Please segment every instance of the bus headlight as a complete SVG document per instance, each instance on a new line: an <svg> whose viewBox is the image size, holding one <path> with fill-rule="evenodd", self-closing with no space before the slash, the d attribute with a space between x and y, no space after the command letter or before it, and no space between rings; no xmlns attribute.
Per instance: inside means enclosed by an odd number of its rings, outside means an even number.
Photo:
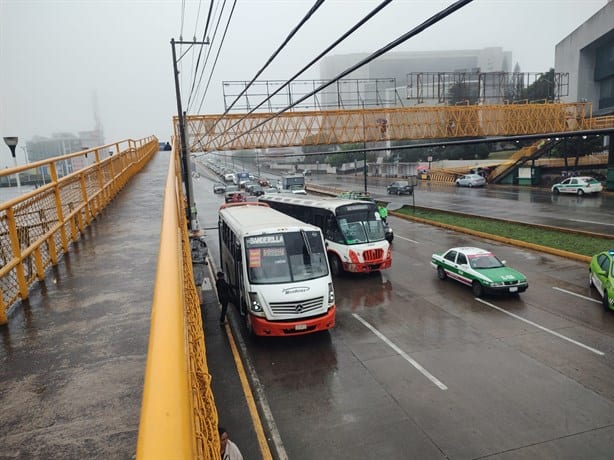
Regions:
<svg viewBox="0 0 614 460"><path fill-rule="evenodd" d="M329 305L334 303L335 299L334 294L333 285L332 283L328 283L328 301Z"/></svg>
<svg viewBox="0 0 614 460"><path fill-rule="evenodd" d="M250 304L249 308L250 307L251 311L256 312L262 312L263 310L262 306L259 299L258 294L255 292L249 292Z"/></svg>

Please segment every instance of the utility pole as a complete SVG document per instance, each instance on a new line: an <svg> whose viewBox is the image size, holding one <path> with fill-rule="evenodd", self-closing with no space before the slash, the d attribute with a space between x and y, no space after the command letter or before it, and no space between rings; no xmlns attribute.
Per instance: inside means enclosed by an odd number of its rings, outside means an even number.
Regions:
<svg viewBox="0 0 614 460"><path fill-rule="evenodd" d="M198 45L208 45L209 41L200 42L194 41L177 41L171 39L172 54L176 95L179 126L180 148L180 156L182 168L182 173L186 196L187 204L186 215L188 222L189 229L193 231L198 230L198 223L196 217L196 208L193 199L191 168L190 162L188 157L185 128L185 114L182 109L179 81L178 60L176 54L175 44Z"/></svg>
<svg viewBox="0 0 614 460"><path fill-rule="evenodd" d="M363 167L364 175L364 192L366 196L368 192L367 187L367 159L366 142L366 138L365 107L364 100L361 100L362 104L362 108L363 130L363 153L364 163Z"/></svg>

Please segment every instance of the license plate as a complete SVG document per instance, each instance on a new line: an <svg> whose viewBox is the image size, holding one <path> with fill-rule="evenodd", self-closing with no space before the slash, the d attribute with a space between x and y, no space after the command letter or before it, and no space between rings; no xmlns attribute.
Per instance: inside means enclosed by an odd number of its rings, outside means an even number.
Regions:
<svg viewBox="0 0 614 460"><path fill-rule="evenodd" d="M509 290L509 292L516 292L518 291L518 287L510 287Z"/></svg>
<svg viewBox="0 0 614 460"><path fill-rule="evenodd" d="M305 324L298 324L295 326L295 330L299 331L301 330L305 330L307 329L307 325Z"/></svg>

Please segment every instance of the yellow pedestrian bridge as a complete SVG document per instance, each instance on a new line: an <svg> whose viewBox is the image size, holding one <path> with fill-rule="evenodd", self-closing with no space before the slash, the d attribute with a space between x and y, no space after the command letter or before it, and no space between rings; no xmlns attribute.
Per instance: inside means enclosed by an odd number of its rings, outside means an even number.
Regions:
<svg viewBox="0 0 614 460"><path fill-rule="evenodd" d="M10 319L20 317L26 324L37 320L29 305L29 299L37 290L48 291L49 281L61 282L56 269L63 254L68 271L78 258L88 258L87 248L80 248L81 241L96 238L88 229L93 221L105 213L124 186L149 163L160 148L155 136L139 140L127 140L0 171L0 179L34 168L43 168L50 172L44 185L0 204L0 331L3 335L3 363L32 363L27 371L4 365L2 371L3 386L12 396L5 399L3 417L21 418L26 400L35 401L54 382L31 376L40 367L50 366L70 371L70 359L60 353L79 345L80 337L58 337L50 344L40 340L61 327L61 317L51 315L50 324L39 325L36 333L29 332L18 341L24 357L16 362L16 327ZM137 459L161 458L210 459L219 458L218 415L212 391L200 307L201 300L195 283L181 171L176 135L173 150L169 154L165 185L156 182L155 189L144 189L144 194L164 193L150 323L146 333L134 331L134 339L149 340L138 423ZM259 127L268 115L232 116L188 116L189 149L195 151L371 141L397 139L532 134L614 127L614 119L594 119L586 114L586 104L528 104L504 106L407 109L369 109L358 111L287 113ZM75 327L87 327L107 303L97 284L112 270L119 270L123 278L138 276L139 267L131 267L136 271L123 273L127 267L96 253L110 265L87 281L81 289L93 299L56 299L67 309L81 301L98 302ZM116 215L116 240L107 243L126 245L115 249L121 251L137 244L126 223L151 210L151 204L134 198L130 203L132 215ZM78 383L65 396L74 403L104 389L95 379L81 382L84 365L71 378ZM55 352L60 362L42 362L41 357L32 354ZM63 176L57 173L66 161L72 161L72 172ZM33 420L44 415L41 405L29 408ZM96 334L112 336L115 326L104 326ZM134 395L119 404L135 404ZM77 389L88 389L89 393L73 394ZM143 225L159 226L148 218ZM13 426L15 420L5 420L5 426ZM63 456L61 449L48 454ZM114 286L105 286L105 291L114 292ZM16 446L18 434L10 433ZM133 453L121 452L116 456L125 457ZM104 252L93 245L92 252ZM90 437L95 430L80 435Z"/></svg>

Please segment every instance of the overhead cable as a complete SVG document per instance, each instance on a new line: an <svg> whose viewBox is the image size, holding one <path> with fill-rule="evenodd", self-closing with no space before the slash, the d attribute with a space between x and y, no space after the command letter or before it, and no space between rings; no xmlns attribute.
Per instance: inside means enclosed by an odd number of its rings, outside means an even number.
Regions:
<svg viewBox="0 0 614 460"><path fill-rule="evenodd" d="M211 81L221 51L230 23L237 1L238 0L234 0L233 6L223 34L222 39L218 48L214 62L212 66L211 71L204 90L203 93L200 104L197 111L199 113L201 109L208 91L209 85ZM200 81L199 84L200 87Z"/></svg>
<svg viewBox="0 0 614 460"><path fill-rule="evenodd" d="M474 0L459 0L432 16L419 25L414 28L373 53L356 64L343 71L335 77L281 110L277 112L270 117L252 127L243 133L237 136L219 147L222 147L231 143L282 114L336 82L351 73L408 40L410 38L420 33L471 2Z"/></svg>
<svg viewBox="0 0 614 460"><path fill-rule="evenodd" d="M393 1L391 0L385 0L379 4L379 5L331 44L313 59L304 67L276 90L228 128L225 129L230 130L258 109L265 103L270 100L306 71L337 46L356 31ZM215 123L210 127L208 132L203 135L204 137L215 128ZM221 136L220 134L210 142L216 141L214 140Z"/></svg>
<svg viewBox="0 0 614 460"><path fill-rule="evenodd" d="M212 38L205 58L205 62L201 71L194 95L195 95L193 101L197 101L196 100L201 91L200 90L205 72L214 44L217 44L217 36L219 27L223 16L223 12L226 7L226 0L224 1L222 9L217 17L217 21L213 33L213 38ZM237 2L237 0L234 0L232 7L227 19L225 29L219 45L215 45L218 47L217 55L219 55L221 49L224 43L227 31L233 16ZM209 80L210 80L214 72L217 61L216 58L209 72ZM206 95L207 87L200 98L201 101L200 106L201 106Z"/></svg>
<svg viewBox="0 0 614 460"><path fill-rule="evenodd" d="M193 78L189 96L188 99L188 104L189 106L189 101L192 96L196 79L196 74L197 76L204 45L201 43L198 55L196 66L194 72L194 78ZM207 33L212 12L213 6L213 0L211 0L210 3L209 10L201 42L206 42Z"/></svg>
<svg viewBox="0 0 614 460"><path fill-rule="evenodd" d="M290 33L283 42L269 58L261 69L256 74L253 78L245 87L225 111L213 124L214 125L226 115L247 90L257 79L296 34L300 29L323 4L325 0L317 0L308 12L298 24Z"/></svg>

